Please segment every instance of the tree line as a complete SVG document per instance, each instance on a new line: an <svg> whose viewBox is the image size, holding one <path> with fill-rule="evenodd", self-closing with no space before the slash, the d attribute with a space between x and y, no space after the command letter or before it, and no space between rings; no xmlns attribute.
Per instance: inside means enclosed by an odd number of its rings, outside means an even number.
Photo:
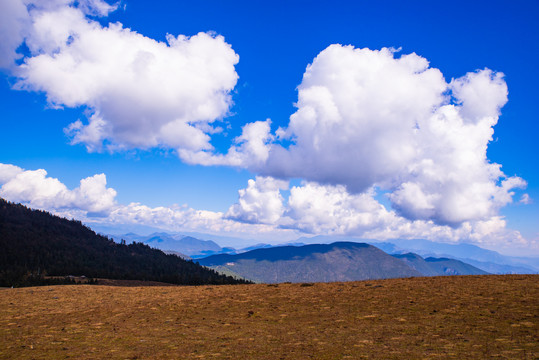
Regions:
<svg viewBox="0 0 539 360"><path fill-rule="evenodd" d="M184 260L174 255L168 255L143 243L119 244L104 236L97 234L79 221L62 218L41 210L32 210L20 204L15 204L0 198L0 287L39 285L61 283L70 283L74 280L66 276L85 276L91 279L99 278L154 281L186 285L219 284L230 284L247 283L247 281L220 274L191 261Z"/></svg>

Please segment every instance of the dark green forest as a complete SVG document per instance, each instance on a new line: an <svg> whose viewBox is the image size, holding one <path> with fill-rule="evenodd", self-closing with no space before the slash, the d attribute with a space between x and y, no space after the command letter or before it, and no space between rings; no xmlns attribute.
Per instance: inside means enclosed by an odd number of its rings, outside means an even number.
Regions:
<svg viewBox="0 0 539 360"><path fill-rule="evenodd" d="M0 287L43 285L61 283L65 280L51 277L82 276L93 279L97 278L154 281L186 285L217 284L234 284L247 282L222 275L191 261L187 261L174 255L168 255L159 250L151 248L143 243L119 244L104 236L97 234L79 221L65 219L40 210L33 210L19 204L12 203L0 198ZM73 281L66 278L65 282Z"/></svg>

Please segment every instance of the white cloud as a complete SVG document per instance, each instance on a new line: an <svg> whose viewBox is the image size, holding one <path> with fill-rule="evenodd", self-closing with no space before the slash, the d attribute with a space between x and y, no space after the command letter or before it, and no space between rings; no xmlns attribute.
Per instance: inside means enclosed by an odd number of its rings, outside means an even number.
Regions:
<svg viewBox="0 0 539 360"><path fill-rule="evenodd" d="M485 220L467 221L457 226L438 225L431 220L410 220L383 206L376 198L376 189L372 188L365 192L358 194L349 193L343 185L321 185L311 182L290 188L288 200L284 198L280 191L288 189L288 183L274 178L258 176L247 183L247 188L239 190L239 201L230 207L227 213L193 209L187 206L151 207L139 203L119 204L115 201L116 191L106 186L106 175L98 174L81 180L78 187L71 190L58 179L49 177L44 169L28 170L12 165L0 164L0 196L10 201L19 202L31 207L46 210L65 217L78 219L86 222L112 225L119 224L124 225L133 224L151 226L170 231L195 231L244 237L249 236L253 239L262 238L272 243L294 239L303 234L330 235L344 235L367 239L418 238L447 242L470 242L492 247L509 246L524 248L538 245L523 238L519 232L506 228L506 222L501 216L493 216Z"/></svg>
<svg viewBox="0 0 539 360"><path fill-rule="evenodd" d="M530 242L523 238L521 234L517 231L506 228L506 222L501 216L493 216L485 220L469 221L464 222L457 226L439 225L430 220L410 220L393 211L387 209L375 199L375 188L360 194L351 194L341 185L334 186L328 185L324 186L313 183L305 183L301 186L292 187L286 208L283 217L275 222L279 226L298 230L307 233L314 234L354 236L358 238L384 240L397 238L424 239L446 242L468 242L497 247L510 245L520 247L530 246Z"/></svg>
<svg viewBox="0 0 539 360"><path fill-rule="evenodd" d="M111 12L115 11L120 3L118 0L115 4L111 5L106 2L102 0L79 0L79 8L86 14L94 16L107 16Z"/></svg>
<svg viewBox="0 0 539 360"><path fill-rule="evenodd" d="M484 118L497 118L500 114L500 109L507 101L508 89L501 73L495 73L488 69L468 74L466 76L452 80L449 86L453 95L460 106L460 114L466 122L476 122L480 121Z"/></svg>
<svg viewBox="0 0 539 360"><path fill-rule="evenodd" d="M74 203L76 207L95 213L107 212L114 207L115 203L116 190L106 187L106 178L105 174L95 174L97 175L80 180L80 186L73 191L74 199L75 197Z"/></svg>
<svg viewBox="0 0 539 360"><path fill-rule="evenodd" d="M185 162L191 164L198 164L207 166L212 165L224 165L256 169L264 166L265 162L268 160L271 142L275 138L271 133L270 125L272 120L268 119L265 121L258 121L244 125L242 129L242 134L235 139L235 145L230 148L227 154L223 155L216 155L209 151L178 150L179 156Z"/></svg>
<svg viewBox="0 0 539 360"><path fill-rule="evenodd" d="M0 163L0 185L1 185L7 182L16 176L24 171L23 169L17 166L9 164L4 164Z"/></svg>
<svg viewBox="0 0 539 360"><path fill-rule="evenodd" d="M289 198L285 200L279 191L288 188L288 183L268 177L258 177L249 181L246 189L240 190L238 203L232 205L226 213L192 209L187 206L157 207L152 208L139 203L131 203L127 205L117 204L105 220L108 224L134 224L152 226L171 231L197 231L221 234L233 234L255 238L265 237L273 243L279 243L275 239L292 239L302 234L343 235L367 239L385 240L394 238L425 239L452 243L467 242L489 247L510 246L524 248L531 244L517 231L506 228L506 222L501 216L495 216L485 220L464 222L457 227L436 224L431 220L409 220L386 208L375 199L376 194L374 188L362 194L351 194L341 185L335 186L306 183L291 188Z"/></svg>
<svg viewBox="0 0 539 360"><path fill-rule="evenodd" d="M526 193L522 195L521 198L519 202L523 204L529 204L533 203L533 199L529 196L530 195Z"/></svg>
<svg viewBox="0 0 539 360"><path fill-rule="evenodd" d="M500 170L501 166L487 160L487 146L490 141L502 107L507 101L507 87L501 74L487 69L469 73L448 83L438 69L430 68L427 59L414 54L395 57L395 50L385 48L381 50L357 49L351 46L331 45L319 54L308 67L298 88L297 110L291 117L287 127L278 129L274 135L270 132L269 121L256 132L243 132L240 145L233 145L226 155L215 155L210 151L193 152L183 158L192 163L242 166L260 174L280 178L299 178L325 185L343 185L353 194L365 194L374 186L389 192L389 199L399 214L411 220L431 220L438 224L456 226L468 221L486 220L497 214L499 209L512 201L512 188L524 188L527 182L517 177L508 177ZM245 151L250 145L258 151Z"/></svg>
<svg viewBox="0 0 539 360"><path fill-rule="evenodd" d="M294 142L287 148L274 144L262 173L279 177L297 177L332 185L345 185L354 192L361 192L369 188L376 182L386 181L405 170L406 164L414 158L416 150L408 135L415 129L417 118L428 117L435 106L444 100L445 82L441 73L436 69L430 69L426 60L414 54L395 59L390 48L377 51L332 45L318 55L308 67L298 88L298 110L291 116L288 127L277 132L281 139Z"/></svg>
<svg viewBox="0 0 539 360"><path fill-rule="evenodd" d="M54 24L50 23L46 24L38 24L34 18L40 18L42 12L52 12L67 8L76 2L73 0L2 0L0 3L0 68L8 69L17 73L15 61L22 58L22 54L17 53L18 48L26 39L29 46L36 50L40 47L45 47L51 50L55 50L55 47L45 46L51 44L51 40L46 38L52 36L55 41L62 41L61 37L66 35L67 29L60 23ZM118 5L111 5L101 0L78 0L78 9L82 14L94 16L105 16L116 9ZM41 45L37 44L41 41Z"/></svg>
<svg viewBox="0 0 539 360"><path fill-rule="evenodd" d="M131 224L144 225L156 227L169 231L196 231L205 233L243 237L250 236L256 239L264 238L272 243L279 243L280 239L289 239L296 238L298 233L293 230L279 229L272 225L262 224L252 224L233 220L224 215L222 212L216 212L192 209L186 206L160 207L152 208L139 203L129 203L131 204L118 206L110 215L107 220L109 224Z"/></svg>
<svg viewBox="0 0 539 360"><path fill-rule="evenodd" d="M239 202L231 206L225 216L230 219L236 220L242 222L251 223L274 224L280 219L284 211L283 198L279 190L284 190L288 189L288 182L277 180L270 177L256 177L255 180L248 180L248 188L239 190Z"/></svg>
<svg viewBox="0 0 539 360"><path fill-rule="evenodd" d="M29 22L29 17L24 3L19 0L4 0L0 2L0 68L10 69L15 66L15 61L21 57L21 56L15 52L22 42L25 36L25 30L26 26Z"/></svg>
<svg viewBox="0 0 539 360"><path fill-rule="evenodd" d="M344 186L340 185L334 186L324 186L313 183L306 183L301 186L292 187L288 201L288 206L285 219L283 219L283 226L295 228L308 233L319 234L360 235L375 227L386 227L395 219L395 215L386 210L384 206L379 203L373 198L374 194L373 189L361 194L349 194Z"/></svg>
<svg viewBox="0 0 539 360"><path fill-rule="evenodd" d="M108 214L116 204L115 200L116 190L106 187L106 176L102 173L80 180L80 187L70 190L58 179L49 177L44 169L32 170L24 170L12 165L0 164L0 196L10 201L19 202L34 208L61 212L68 215L70 210L82 211L86 214L104 216Z"/></svg>
<svg viewBox="0 0 539 360"><path fill-rule="evenodd" d="M44 92L50 104L56 107L86 107L89 114L87 121L76 121L66 128L66 133L71 136L72 142L85 144L89 151L101 150L104 146L109 150L161 147L194 151L212 149L208 133L213 133L212 123L226 116L232 103L230 93L239 78L234 68L239 58L222 36L202 33L189 37L167 35L167 43L157 41L130 30L117 23L104 27L87 16L104 16L116 8L100 0L43 2L37 1L9 1L13 8L4 6L10 17L22 11L20 5L32 3L33 7L21 13L26 23L16 22L12 26L28 29L19 36L8 28L2 30L1 37L11 40L2 51L2 59L9 63L16 55L12 50L24 40L30 51L23 64L12 71L18 78L15 88Z"/></svg>
<svg viewBox="0 0 539 360"><path fill-rule="evenodd" d="M89 223L126 224L132 224L152 226L171 231L195 231L220 234L226 233L232 236L245 236L249 234L254 237L263 237L276 243L275 236L279 239L291 239L298 235L294 230L280 229L273 225L255 223L250 224L232 219L233 216L225 215L221 212L192 209L186 206L157 207L153 208L139 203L119 204L115 201L116 191L106 187L106 176L102 173L80 180L80 186L71 190L58 179L49 177L44 169L28 170L12 165L0 163L0 197L13 202L19 202L32 208L42 209L67 218L75 218ZM280 217L283 207L278 198L278 190L288 188L285 182L268 178L257 178L256 185L253 180L253 189L243 192L243 204L254 201L259 201L258 205L252 204L238 208L246 217L248 212L258 212L256 220L271 222ZM267 200L273 213L261 205Z"/></svg>

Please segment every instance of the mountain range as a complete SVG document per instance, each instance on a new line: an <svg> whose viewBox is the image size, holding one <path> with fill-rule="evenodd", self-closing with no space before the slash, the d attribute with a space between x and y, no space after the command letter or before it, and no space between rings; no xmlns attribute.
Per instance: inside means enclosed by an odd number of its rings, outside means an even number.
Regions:
<svg viewBox="0 0 539 360"><path fill-rule="evenodd" d="M253 250L239 254L221 254L199 259L199 263L204 266L225 268L247 279L264 283L295 282L321 282L344 281L421 276L421 274L399 260L368 244L354 243L335 243L330 245L325 244L275 247Z"/></svg>
<svg viewBox="0 0 539 360"><path fill-rule="evenodd" d="M443 243L431 241L424 239L392 239L385 241L380 241L369 239L359 239L355 237L318 235L320 236L302 237L296 240L296 242L305 244L314 243L329 243L339 241L346 241L365 242L375 246L390 254L403 254L409 252L417 253L423 257L443 257L460 260L471 264L491 273L506 274L512 273L517 274L530 274L539 273L539 257L523 257L503 255L495 251L485 249L473 244L463 243Z"/></svg>
<svg viewBox="0 0 539 360"><path fill-rule="evenodd" d="M434 258L432 257L424 258L417 254L413 253L407 253L405 254L394 254L392 256L403 261L409 266L419 272L424 276L434 276L457 275L485 275L489 273L464 262L458 260L446 258Z"/></svg>
<svg viewBox="0 0 539 360"><path fill-rule="evenodd" d="M409 252L413 252L424 257L449 258L459 260L472 265L490 273L501 274L533 274L539 272L539 258L514 257L503 255L491 250L484 249L475 245L463 243L459 244L438 243L422 239L393 239L387 242L368 241L374 245L391 254L403 254Z"/></svg>
<svg viewBox="0 0 539 360"><path fill-rule="evenodd" d="M239 254L225 254L215 255L197 260L200 264L229 274L233 274L252 281L265 283L357 281L361 280L425 276L452 275L476 275L488 273L457 260L430 258L424 259L416 254L396 255L392 256L373 246L365 243L345 242L337 242L330 244L321 244L297 246L287 246L256 249Z"/></svg>
<svg viewBox="0 0 539 360"><path fill-rule="evenodd" d="M4 251L0 255L0 282L4 284L17 283L29 277L80 275L95 277L126 279L139 279L186 284L205 283L231 283L233 277L261 282L323 282L422 276L485 274L492 272L534 272L534 259L509 257L472 245L439 244L424 240L393 240L389 242L375 242L341 241L329 243L330 237L301 238L294 242L284 245L257 244L239 250L229 247L222 247L211 239L199 239L189 235L158 232L147 235L129 233L116 237L116 242L107 236L99 235L80 222L61 218L40 210L34 210L0 199L0 245ZM217 275L214 269L229 276ZM318 240L321 244L304 244Z"/></svg>
<svg viewBox="0 0 539 360"><path fill-rule="evenodd" d="M309 244L326 244L345 241L352 242L364 242L372 245L391 255L400 255L408 253L414 253L424 258L444 258L462 261L486 272L496 274L533 274L539 272L539 259L535 258L517 257L502 255L494 251L481 248L475 245L467 244L448 244L419 239L394 239L383 242L365 239L360 239L352 237L332 236L326 236L302 237L292 242L275 245L261 243L237 249L230 247L221 247L218 242L234 242L233 238L222 237L199 233L186 233L182 234L176 233L156 232L143 236L132 233L112 236L117 240L122 239L141 242L164 251L176 253L185 258L199 259L207 256L225 253L230 254L237 254L261 248L269 248L279 246L301 246ZM241 242L237 238L236 243Z"/></svg>
<svg viewBox="0 0 539 360"><path fill-rule="evenodd" d="M208 266L224 274L260 282L336 281L415 276L463 275L474 274L487 274L489 271L452 257L449 255L438 257L431 253L423 257L416 253L406 251L397 245L386 242L373 244L388 256L391 255L407 266L406 271L402 269L360 269L367 252L363 252L362 256L356 253L352 256L356 267L344 270L339 262L333 262L326 259L342 257L350 258L351 254L343 254L344 249L334 246L331 254L325 254L326 261L321 261L323 244L306 244L301 241L312 241L312 239L301 238L296 242L276 246L262 243L241 249L227 248L220 247L215 241L198 239L181 234L170 234L162 232L156 232L149 235L142 236L131 233L122 235L121 238L143 242L151 246L182 257L191 257L203 265ZM464 251L471 247L470 255L495 255L502 255L470 245L454 246L449 245L449 249ZM372 259L376 259L372 265L385 262L380 255L368 254ZM495 270L515 270L508 265L499 265ZM314 239L324 241L329 238L316 236ZM522 272L531 272L531 269L521 268ZM428 242L418 242L427 248ZM287 254L294 254L295 259L290 259ZM341 245L345 243L352 244L357 242L337 242ZM277 263L276 253L282 255ZM319 275L313 276L317 271ZM447 250L447 246L441 248Z"/></svg>
<svg viewBox="0 0 539 360"><path fill-rule="evenodd" d="M156 232L146 236L137 235L133 233L129 233L113 237L128 241L129 242L135 241L144 243L154 248L173 253L185 258L192 258L194 259L222 253L234 253L237 251L232 248L222 247L212 240L203 240L181 234L173 234L162 232Z"/></svg>

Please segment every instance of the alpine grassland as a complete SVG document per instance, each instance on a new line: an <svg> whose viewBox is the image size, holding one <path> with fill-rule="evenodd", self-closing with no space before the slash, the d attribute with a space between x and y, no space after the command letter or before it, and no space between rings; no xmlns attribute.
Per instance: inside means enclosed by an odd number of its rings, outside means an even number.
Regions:
<svg viewBox="0 0 539 360"><path fill-rule="evenodd" d="M133 286L65 285L1 289L0 294L0 359L321 359L537 359L539 355L539 275L486 275L478 276L427 277L354 282L178 286Z"/></svg>

